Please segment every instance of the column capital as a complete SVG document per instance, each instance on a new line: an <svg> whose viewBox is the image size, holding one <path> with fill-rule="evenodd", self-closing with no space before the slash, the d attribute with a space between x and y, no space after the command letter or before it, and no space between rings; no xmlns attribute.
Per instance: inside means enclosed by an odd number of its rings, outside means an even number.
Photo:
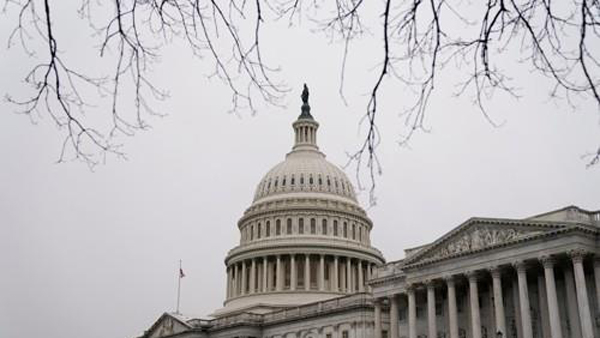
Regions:
<svg viewBox="0 0 600 338"><path fill-rule="evenodd" d="M388 298L390 302L394 301L398 299L399 294L393 294L389 296L388 297Z"/></svg>
<svg viewBox="0 0 600 338"><path fill-rule="evenodd" d="M471 270L465 272L465 276L468 278L469 282L473 281L477 281L478 280L480 276L480 272L477 270Z"/></svg>
<svg viewBox="0 0 600 338"><path fill-rule="evenodd" d="M417 285L413 283L414 284L408 284L406 287L406 292L407 294L412 293L414 293L416 291L417 287Z"/></svg>
<svg viewBox="0 0 600 338"><path fill-rule="evenodd" d="M544 255L540 257L539 260L542 264L544 268L551 268L555 265L556 261L556 259L554 256L550 255Z"/></svg>
<svg viewBox="0 0 600 338"><path fill-rule="evenodd" d="M438 283L439 282L435 279L425 279L423 283L426 287L428 289L432 289L436 287Z"/></svg>
<svg viewBox="0 0 600 338"><path fill-rule="evenodd" d="M492 266L487 269L493 278L500 278L501 276L502 268L499 266Z"/></svg>
<svg viewBox="0 0 600 338"><path fill-rule="evenodd" d="M512 262L512 266L518 271L516 272L526 272L528 265L524 260L520 260Z"/></svg>
<svg viewBox="0 0 600 338"><path fill-rule="evenodd" d="M442 279L447 282L450 281L455 281L456 278L455 275L446 275L442 276Z"/></svg>
<svg viewBox="0 0 600 338"><path fill-rule="evenodd" d="M583 260L589 253L589 252L583 249L573 249L568 252L568 254L571 258L574 264L575 263L579 263L583 262Z"/></svg>

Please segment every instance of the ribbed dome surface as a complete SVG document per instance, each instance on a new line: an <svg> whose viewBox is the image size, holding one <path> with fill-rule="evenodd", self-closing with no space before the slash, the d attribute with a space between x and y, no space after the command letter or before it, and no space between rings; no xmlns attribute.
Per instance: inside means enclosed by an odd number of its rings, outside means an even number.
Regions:
<svg viewBox="0 0 600 338"><path fill-rule="evenodd" d="M258 185L254 198L255 201L271 196L281 194L287 194L297 192L313 192L337 195L356 202L356 198L352 185L343 171L325 159L325 157L321 152L308 150L309 151L293 151L287 155L286 160L273 167L263 178Z"/></svg>

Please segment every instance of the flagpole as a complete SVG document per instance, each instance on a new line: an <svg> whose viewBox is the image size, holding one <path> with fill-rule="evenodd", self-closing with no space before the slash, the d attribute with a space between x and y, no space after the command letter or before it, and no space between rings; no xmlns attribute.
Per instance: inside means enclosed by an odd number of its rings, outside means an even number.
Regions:
<svg viewBox="0 0 600 338"><path fill-rule="evenodd" d="M177 300L176 313L179 314L180 304L180 294L181 280L182 262L183 261L179 260L179 265L178 278L177 298Z"/></svg>

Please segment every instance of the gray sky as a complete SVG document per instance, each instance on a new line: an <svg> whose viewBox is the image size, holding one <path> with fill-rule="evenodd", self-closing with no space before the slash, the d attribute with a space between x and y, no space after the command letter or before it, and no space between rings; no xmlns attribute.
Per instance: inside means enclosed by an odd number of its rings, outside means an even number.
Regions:
<svg viewBox="0 0 600 338"><path fill-rule="evenodd" d="M368 89L377 74L372 70L379 57L376 38L367 39L352 49L346 95L350 104L346 107L338 95L340 47L304 28L278 29L267 31L265 52L283 69L279 76L293 88L285 109L265 107L254 116L229 114L230 94L220 82L205 78L208 68L178 45L167 48L154 74L172 96L162 107L170 113L167 117L150 119L153 129L125 140L129 161L111 159L91 173L81 162L55 164L62 139L47 116L34 125L26 117L13 114L14 106L0 102L0 272L0 337L99 338L137 336L163 312L174 310L178 259L183 259L186 276L182 283L182 313L203 316L221 306L225 292L224 256L238 241L237 221L249 204L259 179L289 151L293 142L291 124L299 113L301 83L310 84L312 113L320 123L319 144L332 163L344 165L347 151L353 151L361 140L358 124L366 103ZM493 128L471 103L471 97L454 97L453 71L449 70L440 79L428 112L429 134L418 133L406 149L396 145L403 128L399 113L409 99L400 85L389 82L383 94L379 119L383 142L378 151L384 171L377 181L377 206L367 210L375 225L372 242L390 260L401 259L405 248L428 243L472 216L523 217L572 204L591 209L600 209L600 168L586 169L581 155L598 147L600 120L595 103L578 103L577 109L546 99L550 84L518 65L509 66L520 76L520 100L499 96L489 104L493 118L506 123L500 128ZM0 93L27 94L21 80L29 64L18 48L0 52ZM12 22L4 15L0 21L0 41L6 41ZM83 33L73 32L70 48L76 46ZM79 51L82 65L88 62L83 51ZM366 206L366 193L361 193L362 206ZM354 171L346 169L353 180Z"/></svg>

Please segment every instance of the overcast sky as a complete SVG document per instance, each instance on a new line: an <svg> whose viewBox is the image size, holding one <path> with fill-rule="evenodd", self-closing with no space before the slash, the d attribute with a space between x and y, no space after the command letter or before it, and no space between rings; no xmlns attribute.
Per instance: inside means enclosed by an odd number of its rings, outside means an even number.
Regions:
<svg viewBox="0 0 600 338"><path fill-rule="evenodd" d="M377 75L372 69L379 57L376 37L360 43L353 50L346 87L347 107L338 95L341 48L307 28L280 28L266 32L266 54L283 69L279 75L293 90L287 98L287 108L264 107L255 116L230 114L230 92L219 82L205 77L208 67L180 46L167 47L154 75L172 95L162 106L170 115L149 120L153 128L124 141L128 160L110 158L93 172L79 162L56 164L62 139L47 116L33 125L28 118L13 113L16 108L3 100L0 109L0 337L98 338L138 336L164 312L175 309L178 260L183 259L182 313L203 317L221 306L225 293L224 256L239 240L236 222L250 204L260 178L291 149L293 138L291 124L299 114L301 85L308 82L313 116L320 122L319 145L333 164L343 165L361 140L359 122L365 108L367 91ZM520 100L500 96L490 103L491 115L505 125L494 129L471 103L471 97L453 97L452 70L439 77L435 96L429 105L427 124L432 131L415 135L408 149L397 144L403 129L399 114L409 98L401 86L387 81L378 119L383 141L378 150L384 174L377 178L377 206L367 209L374 223L372 242L389 261L403 258L403 249L431 242L472 216L520 218L573 204L588 209L600 209L600 167L586 169L582 155L597 148L600 141L600 115L594 102L579 102L576 110L547 99L550 84L515 65L512 69L520 75ZM19 49L0 50L0 93L16 95L28 93L21 82L30 63ZM0 41L3 47L14 21L0 16ZM76 52L79 35L66 44ZM368 206L365 192L359 196L364 207ZM354 179L353 169L345 170Z"/></svg>

